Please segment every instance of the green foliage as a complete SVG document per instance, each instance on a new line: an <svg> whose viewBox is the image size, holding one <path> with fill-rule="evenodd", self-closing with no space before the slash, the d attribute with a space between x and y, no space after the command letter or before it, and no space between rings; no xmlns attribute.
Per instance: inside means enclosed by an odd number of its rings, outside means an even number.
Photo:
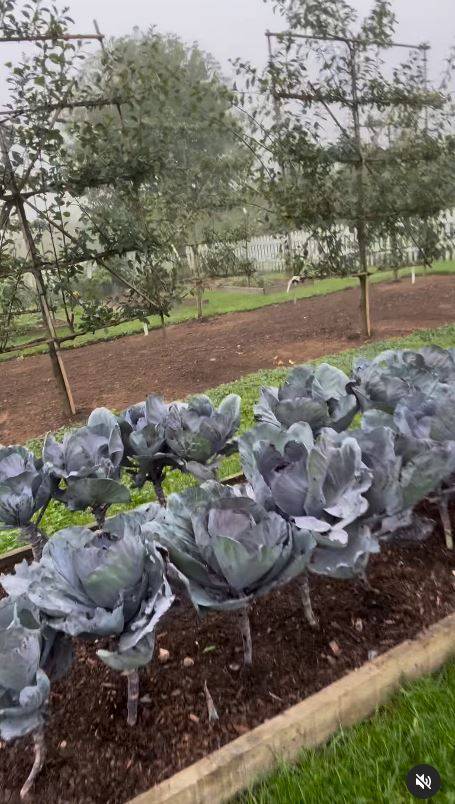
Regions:
<svg viewBox="0 0 455 804"><path fill-rule="evenodd" d="M380 236L394 238L399 227L408 244L420 250L420 261L427 265L440 255L446 238L440 215L454 204L453 181L446 182L446 175L454 176L453 143L450 94L429 90L423 60L428 56L424 48L409 51L404 62L396 66L390 78L380 48L390 48L397 24L390 2L375 0L369 13L362 21L352 3L329 0L278 0L272 3L283 19L284 34L272 37L273 53L264 72L238 61L238 73L245 79L245 105L253 109L253 132L258 139L257 153L267 152L267 160L257 169L257 186L284 229L305 227L318 242L320 276L332 273L344 275L366 269L365 248ZM340 224L352 226L357 232L358 250L350 255L339 235ZM453 68L453 60L449 60L449 74Z"/></svg>

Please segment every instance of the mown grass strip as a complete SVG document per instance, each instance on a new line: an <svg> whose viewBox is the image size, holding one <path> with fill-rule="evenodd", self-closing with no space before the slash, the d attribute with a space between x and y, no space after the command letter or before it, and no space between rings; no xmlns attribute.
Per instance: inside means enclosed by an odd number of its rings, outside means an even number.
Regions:
<svg viewBox="0 0 455 804"><path fill-rule="evenodd" d="M416 800L407 791L405 780L409 769L418 764L430 764L440 772L443 787L434 800L440 802L455 803L455 734L454 723L455 701L455 664L451 663L441 672L407 686L399 693L370 720L344 732L340 731L325 748L304 752L296 766L285 766L250 792L237 800L237 804L295 804L299 802L326 804L408 804Z"/></svg>

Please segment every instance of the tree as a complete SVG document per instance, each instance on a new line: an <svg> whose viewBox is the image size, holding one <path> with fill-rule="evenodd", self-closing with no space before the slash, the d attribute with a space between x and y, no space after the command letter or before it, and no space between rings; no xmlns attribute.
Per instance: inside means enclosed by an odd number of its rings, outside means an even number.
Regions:
<svg viewBox="0 0 455 804"><path fill-rule="evenodd" d="M187 244L195 249L192 281L201 312L203 285L200 274L202 269L197 248L209 223L213 229L221 231L225 213L242 203L244 196L244 181L252 156L239 116L234 109L234 96L227 86L213 57L195 46L189 47L173 36L162 36L153 29L146 33L111 41L86 67L84 80L88 84L95 84L104 94L113 86L118 97L127 100L121 108L105 107L90 112L89 123L99 130L100 142L94 155L84 147L84 122L80 123L76 139L80 175L98 170L100 176L110 176L111 188L109 193L91 193L91 205L100 233L109 228L122 216L124 226L140 227L155 243L159 253L147 259L147 286L159 291L158 314L165 314L175 297L175 283L165 265L173 266L175 252L184 255ZM123 159L129 163L135 176L133 192L120 181L111 182L117 166ZM135 307L136 313L148 314L151 308L141 297ZM164 288L169 288L170 293L163 308L161 301ZM144 282L144 263L139 272Z"/></svg>
<svg viewBox="0 0 455 804"><path fill-rule="evenodd" d="M0 118L1 169L2 183L0 187L2 266L7 266L2 279L12 282L15 271L22 277L32 275L47 337L39 340L48 344L54 372L68 413L74 413L76 409L61 353L50 304L50 294L57 292L70 300L74 289L72 285L88 263L102 265L137 298L142 298L151 310L157 301L148 297L144 286L136 285L110 262L111 258L125 257L141 266L141 273L153 254L163 251L163 233L156 234L156 227L123 225L121 218L109 227L100 228L88 202L88 194L101 187L107 192L117 182L126 198L133 196L137 204L139 182L144 173L140 150L136 145L137 159L133 159L128 143L137 143L141 140L142 121L132 113L129 131L121 127L121 143L126 147L110 152L114 143L109 131L89 115L88 110L111 107L122 118L120 99L111 92L105 96L91 84L80 80L81 40L93 38L103 41L101 35L87 36L69 33L70 19L66 13L44 7L38 0L23 4L7 0L2 4L0 21L4 40L13 37L14 41L31 41L33 45L32 57L9 65L10 100ZM6 310L6 320L11 326L11 304ZM19 228L24 245L19 246L17 234ZM74 111L84 109L84 115L75 117ZM90 308L85 308L86 317L90 318ZM106 153L112 157L103 164Z"/></svg>
<svg viewBox="0 0 455 804"><path fill-rule="evenodd" d="M407 61L388 79L382 57L383 50L394 47L395 17L387 0L376 0L369 15L360 22L356 10L343 0L323 0L317 4L306 0L277 0L274 5L287 22L287 30L269 35L270 63L261 75L249 65L237 62L239 73L247 76L246 97L252 102L251 86L260 96L261 108L267 107L260 129L262 145L269 155L269 164L258 175L261 191L286 225L311 227L317 237L323 231L327 243L336 243L340 224L353 225L356 234L357 246L356 272L361 284L362 331L370 336L367 247L377 236L379 221L383 227L389 219L395 227L399 218L410 229L409 220L425 210L433 215L444 208L446 198L432 199L430 209L427 192L422 193L422 184L430 185L433 175L431 169L419 184L407 182L408 163L412 162L415 177L428 163L397 143L390 148L377 140L377 132L367 125L371 117L382 119L393 110L393 126L405 129L410 120L419 121L419 138L430 112L442 116L446 99L442 93L429 90L422 67L427 57L427 45L417 46ZM423 136L443 152L447 143L427 127ZM340 266L343 272L353 272L349 264ZM254 114L258 120L260 112L257 105Z"/></svg>

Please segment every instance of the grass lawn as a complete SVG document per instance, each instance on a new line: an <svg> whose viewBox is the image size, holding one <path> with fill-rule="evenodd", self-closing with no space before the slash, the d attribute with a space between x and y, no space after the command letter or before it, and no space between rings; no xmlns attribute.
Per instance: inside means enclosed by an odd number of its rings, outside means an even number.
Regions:
<svg viewBox="0 0 455 804"><path fill-rule="evenodd" d="M313 285L301 286L290 294L285 291L257 295L246 292L226 292L222 290L206 291L204 298L209 302L204 308L204 316L213 316L232 312L249 311L274 304L290 302L295 297L299 299L323 295L358 286L358 280L354 278L335 278L317 281ZM75 348L95 342L115 339L127 335L143 332L143 324L136 320L90 333L61 345L63 349ZM196 318L195 306L179 305L172 312L167 322L170 325L184 322ZM25 356L46 351L45 345L10 353L0 354L0 362L21 355ZM455 261L434 263L431 274L448 274L455 273ZM372 283L389 281L393 278L392 271L377 271L371 278ZM149 318L149 329L160 328L160 319L155 316ZM410 277L411 268L400 269L400 278ZM71 334L65 325L57 329L60 336ZM21 335L17 340L18 345L29 339L28 335ZM423 268L417 268L415 273L419 276L423 274ZM284 289L287 276L281 274ZM35 315L34 322L38 321ZM21 323L26 323L24 318ZM33 337L37 337L36 332Z"/></svg>
<svg viewBox="0 0 455 804"><path fill-rule="evenodd" d="M445 348L455 346L455 325L449 325L435 330L419 331L404 338L398 338L372 343L358 350L354 349L348 350L313 361L314 363L329 362L349 374L351 370L353 359L358 355L371 357L388 348L417 348L430 343L436 343ZM257 399L261 385L277 385L286 375L289 368L282 367L274 369L262 370L231 383L222 385L207 392L217 405L227 393L238 393L242 399L242 413L241 430L246 430L253 425L253 406ZM53 501L49 506L42 520L42 525L46 533L52 533L64 527L75 524L79 525L91 522L93 518L90 512L71 512L65 506ZM110 507L110 515L148 501L154 497L154 493L149 484L142 489L131 488L131 502L127 505L118 505ZM177 471L169 473L164 485L166 493L179 491L197 482L192 478ZM17 531L7 531L0 534L0 554L17 546ZM240 461L236 454L223 461L220 476L225 477L240 471ZM26 445L37 454L41 453L42 439L34 439ZM127 482L126 475L123 480Z"/></svg>
<svg viewBox="0 0 455 804"><path fill-rule="evenodd" d="M237 800L238 804L391 804L409 803L417 800L407 792L405 781L407 773L416 764L430 764L438 770L442 781L441 791L433 798L435 802L455 803L455 664L449 664L442 673L422 679L403 689L370 720L337 735L322 749L303 752L298 765L284 767L248 794Z"/></svg>

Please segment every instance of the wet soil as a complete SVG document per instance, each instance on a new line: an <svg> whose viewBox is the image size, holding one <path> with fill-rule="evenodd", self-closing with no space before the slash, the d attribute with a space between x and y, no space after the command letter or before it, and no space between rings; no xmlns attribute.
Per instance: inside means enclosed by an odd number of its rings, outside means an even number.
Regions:
<svg viewBox="0 0 455 804"><path fill-rule="evenodd" d="M229 314L169 327L164 338L161 331L151 331L148 336L136 335L66 351L63 356L79 413L79 420L86 417L93 408L104 405L117 410L142 400L148 393L162 393L167 399L177 398L233 380L262 368L304 361L344 349L357 347L365 342L359 332L359 290L349 289L338 293L270 306L255 311ZM48 356L39 355L0 364L0 443L22 442L28 438L56 429L70 421L63 413ZM374 340L405 335L419 328L433 328L455 320L455 279L451 276L433 276L418 279L414 286L404 280L399 283L383 283L371 286L371 311Z"/></svg>
<svg viewBox="0 0 455 804"><path fill-rule="evenodd" d="M233 615L212 615L200 622L185 601L169 613L158 634L157 649L169 650L169 660L161 665L157 659L141 673L141 699L137 727L126 726L126 680L100 663L95 654L96 645L77 643L77 659L68 677L53 687L47 732L48 752L46 766L37 782L32 801L41 804L123 804L136 795L338 679L373 656L387 650L455 610L455 553L446 551L436 512L428 507L426 511L436 522L435 534L425 543L409 545L388 545L370 561L368 575L372 590L359 582L337 582L311 577L312 602L320 624L315 631L304 620L297 581L257 602L251 612L254 661L252 670L243 669L241 641ZM0 803L18 804L18 791L29 772L32 757L29 737L10 745L0 744ZM217 723L209 724L204 684L206 681L220 718ZM455 508L451 516L455 525Z"/></svg>

